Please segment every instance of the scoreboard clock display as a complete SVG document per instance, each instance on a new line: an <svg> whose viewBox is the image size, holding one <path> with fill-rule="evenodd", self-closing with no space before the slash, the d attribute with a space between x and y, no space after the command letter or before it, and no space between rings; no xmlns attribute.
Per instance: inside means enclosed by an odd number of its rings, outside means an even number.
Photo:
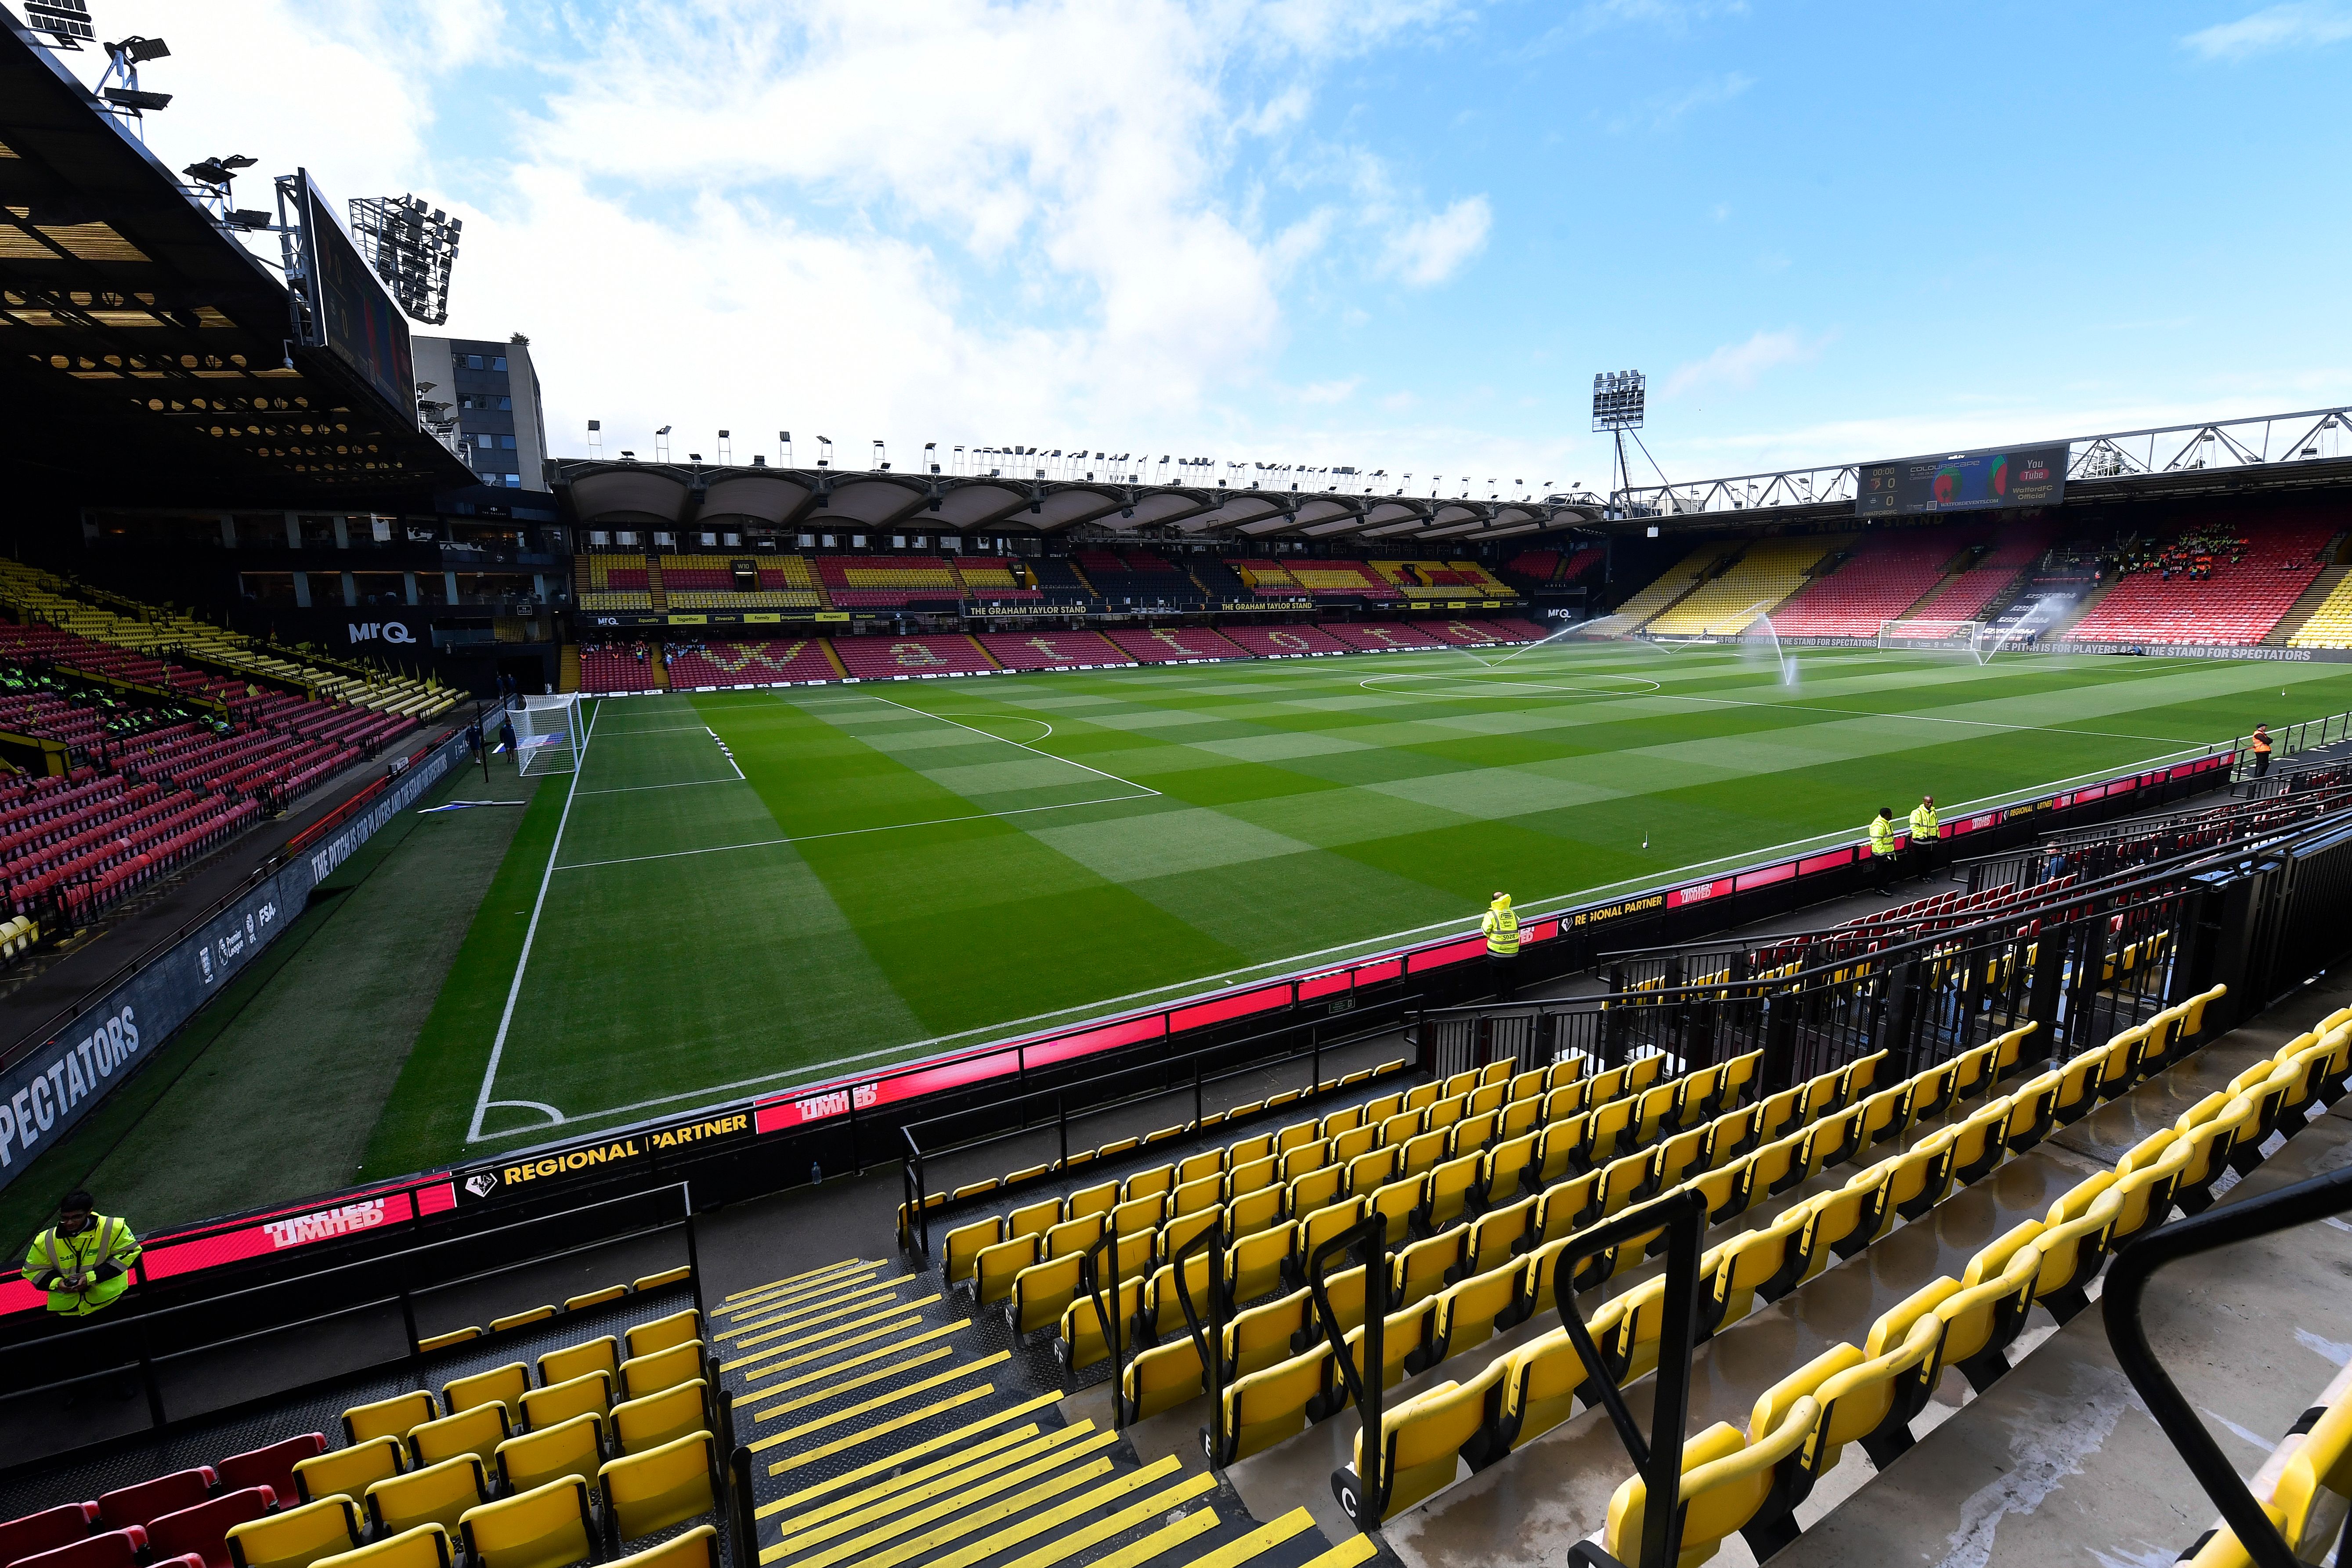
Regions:
<svg viewBox="0 0 2352 1568"><path fill-rule="evenodd" d="M2062 500L2069 447L2063 446L1986 451L1917 458L1864 465L1859 469L1855 515L1880 516L2053 505Z"/></svg>

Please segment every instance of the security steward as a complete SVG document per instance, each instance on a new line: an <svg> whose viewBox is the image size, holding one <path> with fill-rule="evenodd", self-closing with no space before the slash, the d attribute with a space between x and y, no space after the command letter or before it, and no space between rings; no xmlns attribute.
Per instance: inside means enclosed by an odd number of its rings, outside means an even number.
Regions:
<svg viewBox="0 0 2352 1568"><path fill-rule="evenodd" d="M2250 739L2255 764L2254 776L2258 779L2265 777L2270 768L2273 752L2273 742L2265 723L2257 723Z"/></svg>
<svg viewBox="0 0 2352 1568"><path fill-rule="evenodd" d="M1867 848L1872 866L1875 890L1881 893L1889 891L1899 868L1895 828L1890 806L1883 806L1867 826Z"/></svg>
<svg viewBox="0 0 2352 1568"><path fill-rule="evenodd" d="M1520 945L1520 925L1507 893L1497 889L1482 919L1480 930L1486 942L1489 972L1496 999L1507 1002L1515 1000L1517 962Z"/></svg>
<svg viewBox="0 0 2352 1568"><path fill-rule="evenodd" d="M142 1250L125 1221L96 1214L90 1194L75 1190L61 1200L57 1224L34 1238L24 1259L23 1275L27 1282L46 1292L49 1312L79 1317L100 1311L121 1295L130 1284L130 1271Z"/></svg>
<svg viewBox="0 0 2352 1568"><path fill-rule="evenodd" d="M1923 795L1920 804L1909 813L1909 850L1918 875L1924 879L1933 869L1934 853L1939 847L1939 821L1931 794Z"/></svg>

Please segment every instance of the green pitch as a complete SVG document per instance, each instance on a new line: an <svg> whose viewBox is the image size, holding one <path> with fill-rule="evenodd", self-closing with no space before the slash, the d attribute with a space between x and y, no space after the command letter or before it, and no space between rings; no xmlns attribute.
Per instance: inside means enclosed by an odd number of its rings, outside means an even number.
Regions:
<svg viewBox="0 0 2352 1568"><path fill-rule="evenodd" d="M384 1110L365 1161L371 1177L491 1152L1060 1023L1470 923L1497 886L1531 910L1826 836L1851 838L1881 804L1904 813L1927 790L1947 810L2223 742L2252 727L2352 709L2352 674L2332 666L2024 656L1982 668L1963 657L1807 649L1794 681L1731 650L1552 644L1512 656L1458 652L614 699L597 703L581 772L541 782Z"/></svg>

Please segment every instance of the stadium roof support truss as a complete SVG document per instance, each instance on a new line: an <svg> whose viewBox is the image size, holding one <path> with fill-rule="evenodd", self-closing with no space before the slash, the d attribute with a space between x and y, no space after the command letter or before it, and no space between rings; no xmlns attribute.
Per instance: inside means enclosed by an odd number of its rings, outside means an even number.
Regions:
<svg viewBox="0 0 2352 1568"><path fill-rule="evenodd" d="M2295 462L2352 458L2352 405L2074 437L2067 442L2069 484L2141 479L2221 469L2272 469ZM1851 503L1854 500L1859 463L1749 473L1690 483L1633 487L1613 498L1616 514L1624 518L1657 518Z"/></svg>

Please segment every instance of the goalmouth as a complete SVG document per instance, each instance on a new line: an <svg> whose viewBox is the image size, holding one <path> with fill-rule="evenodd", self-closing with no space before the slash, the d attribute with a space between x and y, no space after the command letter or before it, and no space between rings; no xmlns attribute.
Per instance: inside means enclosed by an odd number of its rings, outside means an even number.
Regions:
<svg viewBox="0 0 2352 1568"><path fill-rule="evenodd" d="M552 696L526 696L521 708L509 710L506 717L514 723L520 773L525 776L576 773L584 743L583 706L579 693Z"/></svg>
<svg viewBox="0 0 2352 1568"><path fill-rule="evenodd" d="M1942 651L1978 654L1985 627L1975 620L1895 619L1883 622L1877 631L1877 644L1882 650Z"/></svg>

